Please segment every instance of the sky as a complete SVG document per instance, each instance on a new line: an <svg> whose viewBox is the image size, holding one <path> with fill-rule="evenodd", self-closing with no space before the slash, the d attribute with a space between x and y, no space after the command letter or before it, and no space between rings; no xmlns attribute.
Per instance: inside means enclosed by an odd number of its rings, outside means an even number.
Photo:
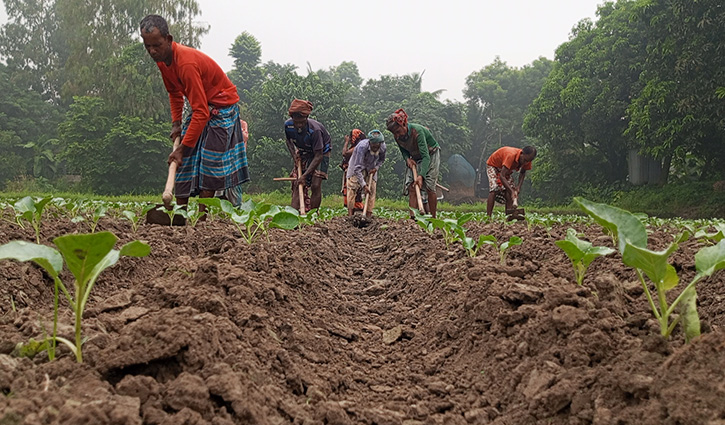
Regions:
<svg viewBox="0 0 725 425"><path fill-rule="evenodd" d="M353 2L346 0L310 0L306 2L286 0L198 0L202 13L196 20L211 27L202 40L201 50L216 60L225 71L232 69L233 59L227 54L235 38L246 30L262 44L262 62L290 63L297 66L300 74L305 75L309 63L314 70L336 66L345 61L355 61L363 79L378 78L382 75L403 75L423 71L423 91L444 90L441 99L462 100L466 77L494 61L497 56L510 66L519 67L529 64L541 56L553 59L557 46L568 40L572 28L583 18L595 19L597 6L604 0L446 0L442 1L422 0L364 0ZM7 22L4 5L0 10L0 24Z"/></svg>
<svg viewBox="0 0 725 425"><path fill-rule="evenodd" d="M291 63L297 66L300 74L305 75L309 62L314 70L336 66L345 61L355 61L363 79L378 78L382 75L402 75L423 71L423 91L443 90L442 99L462 100L466 76L490 64L498 56L510 66L519 67L529 64L541 56L553 59L557 47L568 39L572 28L583 18L595 19L597 6L604 0L438 0L365 0L353 2L346 0L310 0L306 2L283 0L199 0L202 14L198 21L211 25L209 33L202 39L201 50L210 55L228 72L233 63L228 51L235 38L245 30L261 43L263 62Z"/></svg>

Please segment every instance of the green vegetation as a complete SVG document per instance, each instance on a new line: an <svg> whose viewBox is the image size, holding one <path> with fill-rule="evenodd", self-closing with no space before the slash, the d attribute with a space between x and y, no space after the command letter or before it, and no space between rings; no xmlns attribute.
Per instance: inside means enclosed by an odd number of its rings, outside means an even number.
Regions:
<svg viewBox="0 0 725 425"><path fill-rule="evenodd" d="M123 245L120 250L113 249L118 239L109 231L89 234L76 234L57 237L53 241L59 250L46 246L20 241L13 241L0 246L0 259L13 259L19 261L32 261L44 269L54 280L55 287L54 298L54 319L52 341L48 347L49 359L54 359L56 340L70 348L79 363L83 362L82 351L83 341L81 337L82 316L92 288L100 274L106 269L116 264L121 256L144 257L150 253L150 247L143 242L135 241ZM63 292L73 311L75 319L75 343L57 336L58 306L59 290ZM63 261L75 278L73 295L59 277L63 267Z"/></svg>
<svg viewBox="0 0 725 425"><path fill-rule="evenodd" d="M724 153L722 83L725 79L725 32L721 31L725 13L717 2L625 0L601 4L595 22L585 18L574 27L568 40L557 47L555 59L535 58L522 67L512 67L501 57L467 75L463 102L441 100L441 92L423 91L423 74L387 75L364 80L353 57L327 69L298 70L293 65L261 61L262 46L252 33L241 32L228 49L235 63L228 74L239 90L242 112L250 127L249 162L253 180L244 190L252 193L288 192L288 186L271 180L288 173L292 165L280 136L291 98L309 98L316 106L312 116L328 127L334 144L328 181L322 186L326 198L339 193L342 177L337 157L344 135L354 128L382 128L386 116L400 106L408 110L412 121L428 125L447 155L460 154L481 171L485 159L499 146L533 144L540 149L520 202L528 208L558 206L568 209L574 195L661 217L725 217L725 190L712 187L723 180ZM155 65L138 41L138 22L146 13L164 11L176 41L199 47L200 36L210 30L196 19L203 13L197 1L120 2L110 9L97 1L48 1L37 6L15 1L6 4L7 20L0 29L0 90L8 100L0 103L0 188L38 197L40 193L80 192L110 195L155 193L162 187L170 148L168 98ZM388 132L388 157L380 173L379 199L399 199L404 163ZM653 172L642 178L629 168L639 159ZM257 202L285 205L286 201L253 199ZM443 161L442 182L451 174Z"/></svg>
<svg viewBox="0 0 725 425"><path fill-rule="evenodd" d="M647 248L647 232L645 226L639 218L630 212L603 204L595 203L582 198L574 199L584 211L613 235L624 264L634 268L640 281L654 315L659 323L662 337L668 338L678 323L681 323L687 341L700 335L700 327L696 304L697 294L695 288L697 282L711 275L716 271L725 268L725 242L721 241L716 245L703 248L695 254L695 267L697 274L679 294L673 302L668 304L666 293L678 286L679 277L673 265L668 262L669 257L678 249L678 244L687 240L690 235L686 230L678 235L668 248L661 251L653 251ZM645 275L655 287L657 302L653 299L652 294L645 280ZM677 317L671 318L677 307L681 308Z"/></svg>
<svg viewBox="0 0 725 425"><path fill-rule="evenodd" d="M579 239L574 229L568 228L565 240L555 241L556 245L560 247L566 254L569 258L572 264L577 284L582 285L584 277L589 266L597 257L611 254L616 251L610 248L599 246L595 247L589 242Z"/></svg>

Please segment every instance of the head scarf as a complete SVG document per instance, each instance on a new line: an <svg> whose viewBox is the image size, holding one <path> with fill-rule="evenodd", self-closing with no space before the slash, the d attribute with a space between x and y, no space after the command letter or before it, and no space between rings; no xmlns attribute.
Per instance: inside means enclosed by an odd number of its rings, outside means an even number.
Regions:
<svg viewBox="0 0 725 425"><path fill-rule="evenodd" d="M365 137L365 133L358 129L353 129L351 132L350 142L352 146L354 146L361 140Z"/></svg>
<svg viewBox="0 0 725 425"><path fill-rule="evenodd" d="M384 137L380 130L373 130L368 133L367 138L369 139L369 143L373 143L376 144L381 143L384 141Z"/></svg>
<svg viewBox="0 0 725 425"><path fill-rule="evenodd" d="M301 114L305 116L309 116L313 108L312 103L308 101L299 99L294 99L291 104L288 111L290 116L297 113Z"/></svg>
<svg viewBox="0 0 725 425"><path fill-rule="evenodd" d="M408 120L408 116L406 112L401 108L390 115L386 121L386 125L389 130L396 124L402 127L407 129Z"/></svg>

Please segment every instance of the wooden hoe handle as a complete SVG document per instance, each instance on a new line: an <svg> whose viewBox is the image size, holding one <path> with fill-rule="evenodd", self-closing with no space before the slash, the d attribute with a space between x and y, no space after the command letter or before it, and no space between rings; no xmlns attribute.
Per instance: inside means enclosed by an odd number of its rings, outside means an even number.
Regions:
<svg viewBox="0 0 725 425"><path fill-rule="evenodd" d="M417 199L418 207L420 211L421 214L425 214L425 210L423 204L420 189L416 184L418 176L417 170L415 166L414 167L410 167L413 173L414 180L413 185L415 189Z"/></svg>
<svg viewBox="0 0 725 425"><path fill-rule="evenodd" d="M171 204L173 197L173 192L175 181L175 176L177 169L178 165L176 161L172 161L169 165L167 179L162 197L163 203L167 208L171 208ZM180 138L178 135L175 139L173 147L174 152L179 146L180 144Z"/></svg>
<svg viewBox="0 0 725 425"><path fill-rule="evenodd" d="M298 185L299 195L299 209L301 217L306 215L305 208L304 192L303 185L305 183L301 183ZM297 179L301 178L302 174L302 170L301 157L297 163Z"/></svg>
<svg viewBox="0 0 725 425"><path fill-rule="evenodd" d="M368 209L369 192L366 192L364 200L364 203L363 216L366 216ZM369 190L373 175L368 175L367 184Z"/></svg>

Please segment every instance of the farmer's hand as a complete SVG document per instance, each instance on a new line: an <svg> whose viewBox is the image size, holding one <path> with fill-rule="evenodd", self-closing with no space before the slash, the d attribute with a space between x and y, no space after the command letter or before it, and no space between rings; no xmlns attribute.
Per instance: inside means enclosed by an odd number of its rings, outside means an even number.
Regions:
<svg viewBox="0 0 725 425"><path fill-rule="evenodd" d="M417 165L415 161L411 158L408 158L406 161L407 166L412 169Z"/></svg>
<svg viewBox="0 0 725 425"><path fill-rule="evenodd" d="M423 188L423 184L424 180L422 176L419 175L415 181L415 183L418 187L422 189Z"/></svg>
<svg viewBox="0 0 725 425"><path fill-rule="evenodd" d="M185 145L179 145L179 147L172 152L169 156L167 161L169 165L173 162L176 162L177 166L181 167L183 161Z"/></svg>
<svg viewBox="0 0 725 425"><path fill-rule="evenodd" d="M176 121L172 123L172 127L170 135L170 137L172 141L176 139L178 136L180 139L182 130L181 127L181 123L180 121Z"/></svg>
<svg viewBox="0 0 725 425"><path fill-rule="evenodd" d="M377 170L378 169L373 169L369 171L369 175L371 178L376 174Z"/></svg>
<svg viewBox="0 0 725 425"><path fill-rule="evenodd" d="M370 185L366 185L364 188L365 193L369 195L370 193L371 195Z"/></svg>

